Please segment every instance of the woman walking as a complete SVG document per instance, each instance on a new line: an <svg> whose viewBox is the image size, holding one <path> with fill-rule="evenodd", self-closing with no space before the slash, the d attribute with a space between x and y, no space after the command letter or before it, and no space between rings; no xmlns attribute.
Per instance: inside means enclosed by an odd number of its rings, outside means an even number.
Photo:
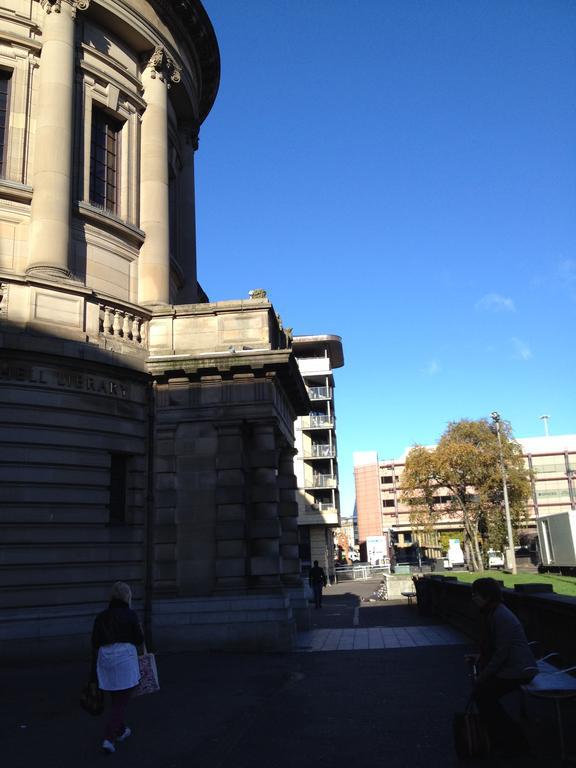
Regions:
<svg viewBox="0 0 576 768"><path fill-rule="evenodd" d="M137 615L131 608L131 588L123 582L116 582L113 586L109 607L96 617L92 635L92 646L93 656L91 680L98 683L101 689L110 693L111 707L105 730L104 739L101 746L104 752L115 753L115 742L122 742L131 735L131 730L125 723L126 710L133 690L140 680L138 657L138 648L145 642Z"/></svg>

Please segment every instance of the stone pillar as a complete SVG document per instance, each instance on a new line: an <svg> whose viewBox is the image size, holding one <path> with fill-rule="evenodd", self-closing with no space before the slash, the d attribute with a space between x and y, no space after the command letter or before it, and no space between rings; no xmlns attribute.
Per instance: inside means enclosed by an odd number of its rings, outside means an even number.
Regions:
<svg viewBox="0 0 576 768"><path fill-rule="evenodd" d="M181 261L180 265L184 274L185 283L180 298L181 304L197 303L196 239L195 214L195 179L194 156L198 146L198 131L196 127L188 126L183 132L182 140L183 152L183 166L181 172L181 200L182 214L180 228Z"/></svg>
<svg viewBox="0 0 576 768"><path fill-rule="evenodd" d="M36 121L36 127L29 255L27 273L38 273L57 278L70 278L69 255L73 122L75 50L75 28L74 21L77 9L86 10L90 0L41 0L45 15L42 31L42 49L40 62L38 87L39 99Z"/></svg>
<svg viewBox="0 0 576 768"><path fill-rule="evenodd" d="M246 503L247 485L244 427L241 421L221 422L216 425L218 438L216 493L216 539L215 592L220 593L245 593L248 583L248 570L246 528L247 507Z"/></svg>
<svg viewBox="0 0 576 768"><path fill-rule="evenodd" d="M286 586L293 587L302 585L298 538L298 504L296 498L297 481L294 471L294 457L297 453L296 449L289 445L284 436L278 434L279 452L279 475L278 479L279 491L279 517L281 530L280 545L280 551L282 559L282 583Z"/></svg>
<svg viewBox="0 0 576 768"><path fill-rule="evenodd" d="M281 591L281 566L280 543L281 528L278 513L279 494L278 481L278 454L275 441L275 423L271 422L254 422L251 426L252 431L250 457L251 479L249 495L250 499L250 514L247 528L248 536L250 579L249 583L251 588L267 592Z"/></svg>
<svg viewBox="0 0 576 768"><path fill-rule="evenodd" d="M142 304L169 304L170 274L169 196L168 141L168 121L167 114L169 81L180 82L180 72L161 47L157 47L142 74L144 96L147 106L142 118L141 137L140 206L140 225L146 236L140 252L138 264L138 301Z"/></svg>

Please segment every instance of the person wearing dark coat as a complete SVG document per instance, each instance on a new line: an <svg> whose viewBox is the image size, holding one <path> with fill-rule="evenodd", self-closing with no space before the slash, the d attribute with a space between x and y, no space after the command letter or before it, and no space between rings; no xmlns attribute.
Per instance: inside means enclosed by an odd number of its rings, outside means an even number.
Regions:
<svg viewBox="0 0 576 768"><path fill-rule="evenodd" d="M309 572L309 584L312 588L314 596L315 606L317 609L321 608L322 600L322 593L323 589L327 584L327 579L324 570L319 565L318 561L315 559L313 566Z"/></svg>
<svg viewBox="0 0 576 768"><path fill-rule="evenodd" d="M144 638L137 614L131 608L131 591L129 585L122 582L117 582L113 585L111 599L107 609L98 614L95 620L92 635L92 659L91 682L98 684L101 690L109 691L111 702L110 714L106 725L102 749L109 753L115 752L115 742L122 742L131 735L131 730L125 723L126 710L133 690L140 680L138 657L138 648L144 644Z"/></svg>
<svg viewBox="0 0 576 768"><path fill-rule="evenodd" d="M476 579L472 586L472 599L479 609L482 617L483 628L477 665L478 672L473 694L482 722L488 733L493 752L502 756L514 756L528 752L528 744L522 728L508 713L501 703L503 697L527 683L537 674L537 666L520 621L501 601L500 583L491 578Z"/></svg>

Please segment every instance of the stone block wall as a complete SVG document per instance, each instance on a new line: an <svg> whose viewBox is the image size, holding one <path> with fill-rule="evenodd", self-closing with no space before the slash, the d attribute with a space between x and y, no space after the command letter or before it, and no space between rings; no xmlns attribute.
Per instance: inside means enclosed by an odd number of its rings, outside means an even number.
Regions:
<svg viewBox="0 0 576 768"><path fill-rule="evenodd" d="M107 604L111 584L118 579L131 583L136 601L143 601L144 589L146 474L146 441L148 420L147 385L142 375L113 367L71 360L56 360L46 355L18 353L4 349L0 366L0 420L2 427L0 446L0 570L2 617L0 628L0 650L31 640L41 644L58 636L76 636L85 645L95 613ZM110 505L112 460L120 455L125 469L125 518L112 519Z"/></svg>

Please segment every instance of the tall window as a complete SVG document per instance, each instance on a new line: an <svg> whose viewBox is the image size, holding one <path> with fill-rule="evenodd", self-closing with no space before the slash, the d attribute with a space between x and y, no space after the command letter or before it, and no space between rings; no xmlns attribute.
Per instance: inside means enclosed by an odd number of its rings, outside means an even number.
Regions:
<svg viewBox="0 0 576 768"><path fill-rule="evenodd" d="M90 202L116 214L118 203L118 183L119 151L121 123L110 116L102 110L95 108L92 113L91 145L90 162Z"/></svg>
<svg viewBox="0 0 576 768"><path fill-rule="evenodd" d="M8 115L8 106L9 88L11 73L4 70L0 70L0 177L4 177L6 173L6 165L7 155L6 151L7 139Z"/></svg>
<svg viewBox="0 0 576 768"><path fill-rule="evenodd" d="M127 474L128 464L128 457L124 454L112 453L110 459L110 479L109 502L109 522L112 524L123 524L126 520Z"/></svg>

